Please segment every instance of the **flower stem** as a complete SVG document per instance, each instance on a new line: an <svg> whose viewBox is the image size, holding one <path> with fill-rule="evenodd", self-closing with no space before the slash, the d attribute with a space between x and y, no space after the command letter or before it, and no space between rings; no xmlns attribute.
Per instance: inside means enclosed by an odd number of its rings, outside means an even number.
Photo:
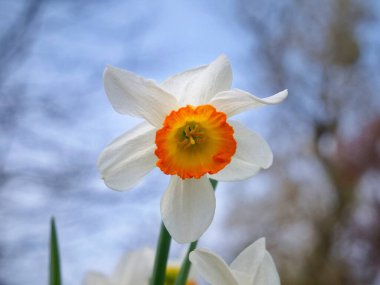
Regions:
<svg viewBox="0 0 380 285"><path fill-rule="evenodd" d="M168 258L171 240L171 237L163 223L162 222L161 226L159 238L157 246L156 254L154 264L153 273L151 278L150 285L163 285L165 280L166 267Z"/></svg>
<svg viewBox="0 0 380 285"><path fill-rule="evenodd" d="M175 281L174 285L185 285L187 280L191 265L189 258L189 254L196 248L198 241L195 241L191 243L189 247L184 260L181 266L180 272L179 273ZM219 181L212 179L210 179L210 181L213 187L213 188L215 192L218 182Z"/></svg>
<svg viewBox="0 0 380 285"><path fill-rule="evenodd" d="M189 260L189 256L190 252L194 250L196 248L197 244L198 241L195 241L191 243L189 247L184 260L181 266L180 272L179 273L175 281L174 285L185 285L187 280L191 265L190 261Z"/></svg>

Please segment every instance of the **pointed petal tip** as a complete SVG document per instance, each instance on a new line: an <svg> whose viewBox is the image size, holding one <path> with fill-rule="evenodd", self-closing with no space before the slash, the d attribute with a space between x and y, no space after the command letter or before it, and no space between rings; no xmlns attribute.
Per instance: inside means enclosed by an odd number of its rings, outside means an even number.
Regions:
<svg viewBox="0 0 380 285"><path fill-rule="evenodd" d="M117 70L121 68L116 67L111 64L106 64L105 69L106 70Z"/></svg>
<svg viewBox="0 0 380 285"><path fill-rule="evenodd" d="M267 102L264 103L269 104L276 104L280 103L287 98L288 94L288 89L285 89L281 91L271 96L262 99L262 100Z"/></svg>
<svg viewBox="0 0 380 285"><path fill-rule="evenodd" d="M106 64L106 65L103 72L103 78L104 84L106 79L112 79L110 78L116 79L114 78L120 77L120 73L124 73L133 75L133 73L127 70L122 69L114 66L110 64ZM105 87L106 89L106 86Z"/></svg>
<svg viewBox="0 0 380 285"><path fill-rule="evenodd" d="M266 246L266 238L264 237L259 238L256 242L259 244L262 244L265 248Z"/></svg>
<svg viewBox="0 0 380 285"><path fill-rule="evenodd" d="M248 248L260 248L260 249L265 251L266 249L266 241L265 237L262 237L258 239L251 244Z"/></svg>
<svg viewBox="0 0 380 285"><path fill-rule="evenodd" d="M116 69L115 67L109 64L107 64L104 69L103 74L103 78L111 72Z"/></svg>
<svg viewBox="0 0 380 285"><path fill-rule="evenodd" d="M228 70L231 74L232 77L232 69L230 61L228 57L223 53L219 55L214 61L215 62L222 62L227 66L229 70Z"/></svg>
<svg viewBox="0 0 380 285"><path fill-rule="evenodd" d="M221 59L219 60L224 60L229 61L229 59L226 54L223 53L221 54L217 57L217 60Z"/></svg>
<svg viewBox="0 0 380 285"><path fill-rule="evenodd" d="M282 91L278 93L283 93L284 99L288 96L288 89L285 89Z"/></svg>
<svg viewBox="0 0 380 285"><path fill-rule="evenodd" d="M285 89L277 93L270 97L276 98L273 102L272 104L275 104L280 103L287 98L288 94L288 89Z"/></svg>

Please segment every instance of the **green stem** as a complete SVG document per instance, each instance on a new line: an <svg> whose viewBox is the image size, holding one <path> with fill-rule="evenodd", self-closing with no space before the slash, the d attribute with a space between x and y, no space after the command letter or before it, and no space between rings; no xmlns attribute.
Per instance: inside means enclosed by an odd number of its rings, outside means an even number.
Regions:
<svg viewBox="0 0 380 285"><path fill-rule="evenodd" d="M161 226L159 238L157 246L155 259L154 264L153 272L150 284L153 285L163 285L165 281L165 278L166 268L169 252L171 240L171 237L163 223L162 222Z"/></svg>
<svg viewBox="0 0 380 285"><path fill-rule="evenodd" d="M191 243L189 247L184 260L181 266L180 272L179 273L175 281L174 285L185 285L187 280L191 265L190 261L189 260L189 256L190 252L194 250L196 248L197 244L198 241L195 241Z"/></svg>
<svg viewBox="0 0 380 285"><path fill-rule="evenodd" d="M189 258L189 254L196 248L198 241L195 241L191 243L189 247L184 260L181 266L181 268L179 273L175 281L174 285L185 285L188 277L191 265ZM219 181L212 179L210 179L210 181L213 187L213 188L215 192L218 182Z"/></svg>

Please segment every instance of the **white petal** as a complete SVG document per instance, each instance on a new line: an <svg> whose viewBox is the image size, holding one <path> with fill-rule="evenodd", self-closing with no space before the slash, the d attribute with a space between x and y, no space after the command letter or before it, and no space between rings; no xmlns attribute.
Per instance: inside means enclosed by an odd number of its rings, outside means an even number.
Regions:
<svg viewBox="0 0 380 285"><path fill-rule="evenodd" d="M163 222L171 236L179 243L188 243L197 240L206 230L209 226L213 218L215 210L215 195L211 184L207 176L204 176L199 179L187 179L183 180L176 176L172 176L168 188L164 194L161 201L161 213Z"/></svg>
<svg viewBox="0 0 380 285"><path fill-rule="evenodd" d="M234 276L238 282L239 285L257 285L252 283L252 276L247 273L239 271L238 271L231 269L231 271Z"/></svg>
<svg viewBox="0 0 380 285"><path fill-rule="evenodd" d="M109 278L102 274L97 272L91 272L87 273L83 281L83 285L112 285L111 280L110 282Z"/></svg>
<svg viewBox="0 0 380 285"><path fill-rule="evenodd" d="M280 279L275 265L273 260L271 256L268 252L266 252L262 262L259 267L257 272L253 279L253 282L250 284L261 285L280 285Z"/></svg>
<svg viewBox="0 0 380 285"><path fill-rule="evenodd" d="M218 93L230 89L232 82L232 70L229 61L225 55L221 55L214 61L205 68L198 73L188 83L184 89L183 96L180 101L181 105L185 105L188 104L193 105L197 105L208 104L211 99Z"/></svg>
<svg viewBox="0 0 380 285"><path fill-rule="evenodd" d="M152 80L147 80L131 72L110 66L107 66L104 72L103 79L106 93L114 109L120 113L144 118L153 125L157 127L160 127L165 118L172 110L176 110L179 106L176 98L159 87Z"/></svg>
<svg viewBox="0 0 380 285"><path fill-rule="evenodd" d="M234 137L237 143L237 147L236 152L232 158L231 162L223 169L214 175L210 175L213 179L224 181L234 181L246 179L254 175L262 168L266 169L266 168L270 167L273 161L273 154L267 142L258 135L247 128L238 122L234 121L227 122L234 128Z"/></svg>
<svg viewBox="0 0 380 285"><path fill-rule="evenodd" d="M126 190L134 186L137 182L154 168L157 158L154 153L155 145L155 137L156 129L147 123L142 123L115 140L105 148L98 158L97 165L100 172L108 187L120 191Z"/></svg>
<svg viewBox="0 0 380 285"><path fill-rule="evenodd" d="M149 285L149 279L151 275L153 269L153 265L155 256L155 252L149 248L143 248L143 249L128 253L123 256L115 270L114 279L115 284L134 284Z"/></svg>
<svg viewBox="0 0 380 285"><path fill-rule="evenodd" d="M206 64L205 66L201 66L193 69L191 69L175 75L165 80L161 85L162 88L168 92L176 97L178 101L179 101L181 97L183 97L186 92L186 89L189 83L197 76L204 71L207 67Z"/></svg>
<svg viewBox="0 0 380 285"><path fill-rule="evenodd" d="M260 167L258 166L237 158L232 157L231 161L230 164L229 164L223 169L217 173L212 175L209 175L210 178L220 181L238 181L246 179L255 175L260 169Z"/></svg>
<svg viewBox="0 0 380 285"><path fill-rule="evenodd" d="M233 275L229 267L222 259L211 252L205 249L196 249L195 251L191 252L189 258L195 268L202 276L206 281L212 285L239 285L236 279Z"/></svg>
<svg viewBox="0 0 380 285"><path fill-rule="evenodd" d="M261 238L242 251L238 256L231 264L231 269L243 272L248 273L252 276L254 276L263 262L266 251L265 244L265 239Z"/></svg>
<svg viewBox="0 0 380 285"><path fill-rule="evenodd" d="M263 98L259 98L247 92L237 89L226 91L218 93L215 97L212 98L210 104L214 106L218 111L223 112L229 117L247 110L253 108L262 106L270 104L275 104L279 103L285 99L288 95L288 91L284 90L276 94L269 97Z"/></svg>

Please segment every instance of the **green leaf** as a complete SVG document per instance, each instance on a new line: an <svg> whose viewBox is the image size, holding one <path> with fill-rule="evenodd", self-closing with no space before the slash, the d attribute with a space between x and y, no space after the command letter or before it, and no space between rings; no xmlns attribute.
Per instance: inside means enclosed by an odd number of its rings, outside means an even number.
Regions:
<svg viewBox="0 0 380 285"><path fill-rule="evenodd" d="M50 268L49 281L49 285L61 285L60 264L59 249L58 244L58 240L55 223L54 217L51 218L50 229Z"/></svg>

